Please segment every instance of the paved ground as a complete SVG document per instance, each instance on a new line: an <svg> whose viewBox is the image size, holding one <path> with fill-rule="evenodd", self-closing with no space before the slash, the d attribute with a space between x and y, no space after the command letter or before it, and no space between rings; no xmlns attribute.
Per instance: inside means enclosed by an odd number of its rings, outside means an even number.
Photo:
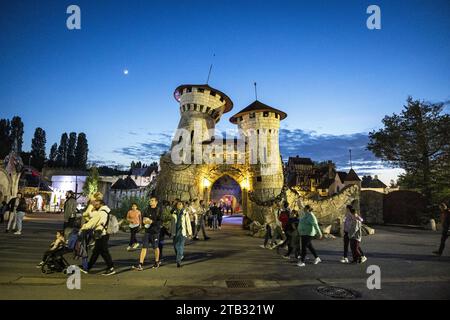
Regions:
<svg viewBox="0 0 450 320"><path fill-rule="evenodd" d="M428 231L388 227L377 227L377 235L363 238L363 247L369 259L365 265L343 265L338 262L341 255L342 239L315 241L315 246L324 262L316 266L310 264L301 269L297 267L294 261L286 261L274 251L258 248L263 240L250 237L239 226L227 225L220 231L210 232L211 241L200 241L187 245L183 269L177 269L174 263L173 250L169 243L166 248L167 259L159 270L148 269L142 272L131 271L129 267L137 261L138 252L126 252L128 234L122 233L113 237L111 251L119 274L111 277L105 277L98 274L82 275L81 290L68 290L66 286L66 276L62 274L43 275L35 266L53 237L54 232L61 224L59 215L35 215L26 219L22 236L4 233L5 224L0 226L0 299L193 299L330 299L316 292L318 287L327 285L343 287L359 292L362 299L450 299L450 252L447 248L442 258L430 256L439 240L439 234ZM381 290L369 290L366 285L367 275L366 268L370 265L378 265L381 269ZM248 288L229 288L233 283ZM100 257L97 272L104 266Z"/></svg>

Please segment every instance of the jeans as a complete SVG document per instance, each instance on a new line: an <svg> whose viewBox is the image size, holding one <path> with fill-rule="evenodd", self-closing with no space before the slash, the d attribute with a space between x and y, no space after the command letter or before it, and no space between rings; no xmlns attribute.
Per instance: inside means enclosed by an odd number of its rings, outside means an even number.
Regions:
<svg viewBox="0 0 450 320"><path fill-rule="evenodd" d="M136 236L139 230L139 227L134 227L136 228L130 228L130 237L129 246L133 246L134 244L138 243L137 238Z"/></svg>
<svg viewBox="0 0 450 320"><path fill-rule="evenodd" d="M15 230L16 228L16 212L12 211L10 211L9 216L8 224L7 226L7 230Z"/></svg>
<svg viewBox="0 0 450 320"><path fill-rule="evenodd" d="M187 238L181 235L176 235L173 240L173 244L176 256L176 260L177 264L180 264L183 256L184 254L184 247L186 239Z"/></svg>
<svg viewBox="0 0 450 320"><path fill-rule="evenodd" d="M316 259L318 256L312 244L312 241L313 237L305 235L306 236L301 236L301 261L304 262L305 260L306 254L306 250L309 249L309 250L313 255Z"/></svg>
<svg viewBox="0 0 450 320"><path fill-rule="evenodd" d="M16 214L16 219L17 231L20 232L22 231L22 228L23 220L25 216L25 212L19 211Z"/></svg>
<svg viewBox="0 0 450 320"><path fill-rule="evenodd" d="M212 227L214 230L218 229L218 217L217 215L213 215L212 226Z"/></svg>
<svg viewBox="0 0 450 320"><path fill-rule="evenodd" d="M352 252L353 258L353 262L356 262L360 261L360 260L363 255L362 251L360 247L360 242L355 239L350 239L350 244Z"/></svg>
<svg viewBox="0 0 450 320"><path fill-rule="evenodd" d="M109 269L113 268L113 262L108 247L109 235L104 235L99 239L95 240L95 243L91 258L90 259L88 265L88 270L92 268L95 264L97 260L99 255L101 255L106 264L108 268Z"/></svg>
<svg viewBox="0 0 450 320"><path fill-rule="evenodd" d="M206 234L205 225L205 221L203 217L201 217L197 226L195 230L194 238L197 238L200 231L201 230L205 239L208 238Z"/></svg>

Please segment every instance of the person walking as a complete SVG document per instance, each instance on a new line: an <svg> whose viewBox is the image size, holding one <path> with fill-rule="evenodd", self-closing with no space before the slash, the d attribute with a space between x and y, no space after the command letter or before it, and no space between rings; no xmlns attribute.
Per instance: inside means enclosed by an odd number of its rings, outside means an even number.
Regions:
<svg viewBox="0 0 450 320"><path fill-rule="evenodd" d="M193 239L195 240L199 240L198 235L201 229L203 236L204 240L209 240L210 238L206 235L205 224L206 217L208 209L205 205L204 200L200 200L200 205L197 212L197 223L194 236Z"/></svg>
<svg viewBox="0 0 450 320"><path fill-rule="evenodd" d="M162 206L158 205L158 199L154 196L150 198L148 207L145 211L143 215L143 223L145 230L142 247L140 255L139 265L131 267L135 270L139 271L143 271L143 267L147 253L148 248L151 246L154 251L154 255L155 261L152 268L160 268L160 254L159 247L160 231L162 223Z"/></svg>
<svg viewBox="0 0 450 320"><path fill-rule="evenodd" d="M308 249L313 255L315 259L313 264L317 264L321 262L321 260L312 244L312 240L317 234L321 240L322 236L322 233L318 224L317 218L315 216L312 211L312 209L309 205L305 205L305 214L299 219L298 231L301 238L301 258L297 265L297 266L301 267L305 267L306 250Z"/></svg>
<svg viewBox="0 0 450 320"><path fill-rule="evenodd" d="M176 256L176 262L179 269L181 266L181 262L184 257L184 246L187 238L192 236L192 230L190 221L187 212L183 207L183 201L178 201L175 209L172 213L172 222L171 233L173 237L173 244Z"/></svg>
<svg viewBox="0 0 450 320"><path fill-rule="evenodd" d="M363 218L362 217L358 215L354 216L351 212L354 208L350 205L347 205L346 210L346 214L344 218L343 228L344 232L343 243L344 241L344 254L340 261L342 263L349 263L348 256L348 251L350 243L350 241L349 232L354 219L358 219L361 223L363 222ZM360 247L360 251L362 255L362 260L367 260Z"/></svg>
<svg viewBox="0 0 450 320"><path fill-rule="evenodd" d="M450 210L447 205L444 202L439 205L441 216L442 233L441 236L440 246L438 250L433 252L434 255L441 256L443 252L445 247L445 243L448 237L448 235L450 224Z"/></svg>
<svg viewBox="0 0 450 320"><path fill-rule="evenodd" d="M213 202L213 204L211 208L212 220L212 228L213 230L217 230L218 228L218 222L220 210L221 209L217 206L216 202Z"/></svg>
<svg viewBox="0 0 450 320"><path fill-rule="evenodd" d="M5 214L8 210L9 207L6 201L3 201L2 204L0 211L0 223L3 223L4 222L4 218Z"/></svg>
<svg viewBox="0 0 450 320"><path fill-rule="evenodd" d="M296 258L298 259L300 255L300 237L298 231L298 225L299 221L295 211L292 211L289 218L286 229L287 242L288 248L287 254L283 256L283 258L288 259L290 259L292 253L294 253Z"/></svg>
<svg viewBox="0 0 450 320"><path fill-rule="evenodd" d="M13 234L17 235L21 235L22 233L23 220L26 214L28 208L27 205L26 199L23 197L22 196L19 200L19 204L16 210L16 225L17 231Z"/></svg>
<svg viewBox="0 0 450 320"><path fill-rule="evenodd" d="M348 237L350 238L350 245L352 252L353 259L352 263L363 263L368 260L364 255L361 248L362 232L362 223L360 218L357 214L355 209L351 207L350 212L352 216L350 226L348 233Z"/></svg>
<svg viewBox="0 0 450 320"><path fill-rule="evenodd" d="M73 191L70 190L66 192L66 199L64 203L64 222L63 226L65 237L68 238L68 233L69 235L71 231L74 226L77 212L77 203Z"/></svg>
<svg viewBox="0 0 450 320"><path fill-rule="evenodd" d="M20 199L22 198L22 194L19 192L16 197L11 199L8 204L9 215L8 220L7 227L5 231L7 233L11 231L16 230L16 218L17 208L19 205Z"/></svg>
<svg viewBox="0 0 450 320"><path fill-rule="evenodd" d="M139 231L141 225L142 217L141 212L138 208L137 204L133 203L130 210L128 211L127 216L126 218L129 224L130 232L130 239L128 247L127 246L127 251L134 250L138 248L139 244L136 236Z"/></svg>
<svg viewBox="0 0 450 320"><path fill-rule="evenodd" d="M103 275L108 276L113 275L116 273L108 245L110 235L107 232L107 228L111 209L103 202L103 194L99 192L96 192L91 200L93 209L89 216L92 218L81 227L80 232L92 230L94 234L95 242L93 251L88 263L87 270L81 269L84 272L89 272L95 264L99 256L101 255L107 266L107 268Z"/></svg>

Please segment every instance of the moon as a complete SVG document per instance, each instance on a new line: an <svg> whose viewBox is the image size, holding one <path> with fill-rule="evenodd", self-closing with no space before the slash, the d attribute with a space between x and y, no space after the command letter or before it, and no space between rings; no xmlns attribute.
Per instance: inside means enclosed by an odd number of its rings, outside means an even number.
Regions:
<svg viewBox="0 0 450 320"><path fill-rule="evenodd" d="M124 75L128 75L129 71L128 69L124 69L123 72Z"/></svg>

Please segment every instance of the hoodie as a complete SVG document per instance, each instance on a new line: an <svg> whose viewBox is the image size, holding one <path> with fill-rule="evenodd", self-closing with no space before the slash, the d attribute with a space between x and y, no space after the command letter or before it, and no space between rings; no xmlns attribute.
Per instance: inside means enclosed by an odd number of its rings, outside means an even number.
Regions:
<svg viewBox="0 0 450 320"><path fill-rule="evenodd" d="M82 226L81 231L86 230L102 230L102 236L106 235L107 234L106 227L107 227L108 215L111 211L108 206L104 205L97 210L94 209L90 214L91 215L91 219L86 223Z"/></svg>

